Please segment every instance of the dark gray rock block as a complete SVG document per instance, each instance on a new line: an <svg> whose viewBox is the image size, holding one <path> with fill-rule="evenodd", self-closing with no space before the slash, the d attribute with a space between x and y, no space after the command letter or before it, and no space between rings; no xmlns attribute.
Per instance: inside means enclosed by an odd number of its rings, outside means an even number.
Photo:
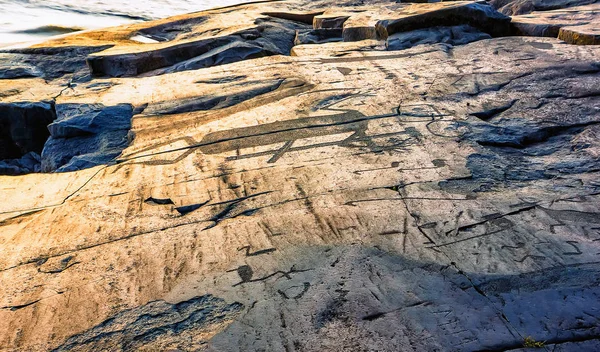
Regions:
<svg viewBox="0 0 600 352"><path fill-rule="evenodd" d="M508 36L511 32L510 21L509 17L497 11L489 5L477 3L467 3L467 4L448 7L437 10L399 18L394 20L386 20L378 21L376 25L377 32L380 38L385 39L396 33L405 32L421 29L439 26L448 26L469 25L478 29L495 37Z"/></svg>
<svg viewBox="0 0 600 352"><path fill-rule="evenodd" d="M0 79L11 79L30 78L39 77L43 75L42 73L33 66L24 64L17 62L11 62L11 60L6 60L6 54L0 57L0 62L2 61L6 62L8 66L0 71Z"/></svg>
<svg viewBox="0 0 600 352"><path fill-rule="evenodd" d="M104 133L112 131L125 130L129 130L131 126L132 106L129 104L121 104L114 106L106 107L101 104L93 104L89 105L77 104L60 104L56 106L57 120L48 126L48 130L53 138L66 138Z"/></svg>
<svg viewBox="0 0 600 352"><path fill-rule="evenodd" d="M70 172L92 167L103 164L107 164L119 156L122 151L128 144L128 131L115 131L112 133L105 133L88 137L60 138L50 138L46 144L42 154L42 172Z"/></svg>
<svg viewBox="0 0 600 352"><path fill-rule="evenodd" d="M326 28L324 29L300 30L297 31L295 41L294 40L295 45L308 44L319 44L331 42L336 42L343 41L343 30L340 28Z"/></svg>
<svg viewBox="0 0 600 352"><path fill-rule="evenodd" d="M403 50L417 45L426 44L444 43L452 45L463 45L472 42L485 39L491 39L490 35L468 25L444 27L435 27L407 32L397 33L390 36L385 43L388 50Z"/></svg>
<svg viewBox="0 0 600 352"><path fill-rule="evenodd" d="M1 70L0 75L0 79L11 79L37 77L52 80L68 74L75 74L75 81L82 81L88 79L89 73L87 69L85 60L87 56L92 53L108 49L110 45L103 46L83 47L29 48L8 50L0 53L0 66L9 68Z"/></svg>
<svg viewBox="0 0 600 352"><path fill-rule="evenodd" d="M131 125L131 119L133 115L133 107L128 104L121 104L116 106L106 107L100 104L84 105L74 104L57 105L57 121L48 127L51 134L42 152L42 172L62 172L73 171L108 163L118 156L129 143L129 132Z"/></svg>

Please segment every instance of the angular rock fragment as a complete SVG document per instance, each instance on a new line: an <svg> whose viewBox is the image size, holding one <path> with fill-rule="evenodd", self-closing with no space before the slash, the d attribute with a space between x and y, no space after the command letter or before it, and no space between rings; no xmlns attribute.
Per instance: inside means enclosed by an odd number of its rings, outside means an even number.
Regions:
<svg viewBox="0 0 600 352"><path fill-rule="evenodd" d="M224 37L174 45L155 50L121 54L107 55L100 54L89 56L86 61L93 75L98 76L134 76L163 67L170 66L189 59L195 57L205 54L214 49L234 42L236 38Z"/></svg>
<svg viewBox="0 0 600 352"><path fill-rule="evenodd" d="M363 14L359 14L351 17L344 22L343 27L343 40L346 42L352 42L365 40L378 39L378 34L376 29L376 25L378 22L378 15L371 13L367 13Z"/></svg>
<svg viewBox="0 0 600 352"><path fill-rule="evenodd" d="M313 26L314 29L339 29L343 28L344 23L350 18L350 15L333 15L328 14L326 15L320 15L314 17Z"/></svg>
<svg viewBox="0 0 600 352"><path fill-rule="evenodd" d="M496 37L506 36L510 34L510 18L498 12L490 6L484 4L469 2L451 3L453 2L445 2L433 4L413 5L398 12L398 19L384 20L378 21L376 26L378 35L384 40L391 35L400 32L404 32L438 26L448 26L469 25L481 31Z"/></svg>

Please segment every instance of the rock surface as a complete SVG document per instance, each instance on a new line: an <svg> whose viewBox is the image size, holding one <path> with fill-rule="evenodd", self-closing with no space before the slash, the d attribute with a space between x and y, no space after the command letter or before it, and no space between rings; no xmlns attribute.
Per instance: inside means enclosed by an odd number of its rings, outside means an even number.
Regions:
<svg viewBox="0 0 600 352"><path fill-rule="evenodd" d="M501 12L507 15L519 15L529 13L536 11L546 11L559 9L581 5L585 5L598 2L598 0L490 0L491 4Z"/></svg>
<svg viewBox="0 0 600 352"><path fill-rule="evenodd" d="M510 32L510 18L496 11L490 5L464 1L452 1L429 4L417 4L402 9L390 20L382 20L377 23L377 31L380 37L384 39L395 33L404 32L437 26L451 26L468 25L474 27L495 37L508 35Z"/></svg>
<svg viewBox="0 0 600 352"><path fill-rule="evenodd" d="M386 43L387 50L403 50L418 45L427 44L444 43L452 45L461 45L480 40L492 38L489 34L480 31L468 25L445 27L433 27L425 29L411 31L394 34L387 38Z"/></svg>
<svg viewBox="0 0 600 352"><path fill-rule="evenodd" d="M373 31L378 20L390 24L410 12L441 19L440 8L474 6L505 31L506 19L481 3L401 3L382 1L316 1L292 0L243 5L63 37L27 49L2 53L0 91L3 124L49 118L46 139L32 137L38 127L13 131L2 127L3 158L0 167L12 176L0 176L0 302L0 350L5 351L203 351L521 351L537 341L553 351L596 351L600 349L600 85L599 45L572 45L558 38L506 36L487 32L484 18L477 27L460 16L446 22L426 21L406 32L388 31L388 38L295 45L296 33L357 28ZM37 167L50 172L13 176L17 169ZM325 29L317 18L349 16ZM47 55L61 52L65 67ZM147 43L131 40L135 35L153 39ZM269 51L269 55L252 55L255 48Z"/></svg>
<svg viewBox="0 0 600 352"><path fill-rule="evenodd" d="M572 44L581 45L600 45L600 28L596 23L584 25L563 27L559 30L558 38L563 40L568 43Z"/></svg>
<svg viewBox="0 0 600 352"><path fill-rule="evenodd" d="M582 26L586 25L595 26L600 22L600 4L594 4L585 6L573 7L559 10L534 12L530 14L512 17L512 24L515 30L515 35L537 36L558 37L560 29L564 27ZM572 44L579 44L573 40Z"/></svg>

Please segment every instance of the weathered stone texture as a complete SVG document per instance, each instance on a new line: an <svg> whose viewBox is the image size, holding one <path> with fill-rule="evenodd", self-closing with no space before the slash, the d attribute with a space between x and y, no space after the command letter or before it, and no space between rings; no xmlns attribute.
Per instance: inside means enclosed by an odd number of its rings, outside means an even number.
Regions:
<svg viewBox="0 0 600 352"><path fill-rule="evenodd" d="M17 351L525 351L525 343L542 342L553 351L600 351L600 264L600 46L555 38L512 35L509 18L481 2L401 3L382 1L313 1L295 0L249 4L61 37L31 48L0 54L0 123L27 127L19 130L0 128L1 164L0 197L0 351ZM387 41L375 32L376 24L387 33Z"/></svg>

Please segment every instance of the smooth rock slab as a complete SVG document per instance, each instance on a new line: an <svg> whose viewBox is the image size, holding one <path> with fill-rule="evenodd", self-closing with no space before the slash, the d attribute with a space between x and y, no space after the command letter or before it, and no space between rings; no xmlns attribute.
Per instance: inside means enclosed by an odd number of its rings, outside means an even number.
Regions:
<svg viewBox="0 0 600 352"><path fill-rule="evenodd" d="M564 9L549 11L537 11L525 15L513 16L511 24L514 28L515 34L519 35L545 37L558 37L560 28L570 26L579 26L596 23L600 23L600 5L594 4L592 5L581 6Z"/></svg>
<svg viewBox="0 0 600 352"><path fill-rule="evenodd" d="M524 336L566 346L574 339L587 339L580 347L598 351L597 317L599 236L598 56L600 47L570 45L555 38L508 37L490 39L453 47L447 44L421 45L398 52L385 51L380 42L368 41L297 46L298 57L271 56L219 66L157 76L98 80L67 86L62 82L38 82L55 88L58 104L103 104L106 108L129 102L140 115L133 120L134 139L115 164L74 172L0 178L0 231L0 350L24 351L117 349L247 351L498 351L523 347ZM261 4L261 10L194 14L211 18L181 36L236 34L240 41L258 41L260 32L241 27L288 20L260 17L263 12L317 11L340 2L296 0ZM102 134L64 138L62 151L92 144L102 146ZM123 44L119 51L150 50L173 44ZM92 160L96 149L68 159L69 167ZM373 18L388 19L385 6L372 9ZM238 301L239 316L223 312ZM243 26L217 32L239 19ZM178 19L139 24L152 27ZM292 43L287 32L278 44ZM124 39L132 37L131 28L122 31ZM297 29L309 29L308 25L296 21ZM352 14L354 1L343 10ZM12 82L9 90L23 87Z"/></svg>

